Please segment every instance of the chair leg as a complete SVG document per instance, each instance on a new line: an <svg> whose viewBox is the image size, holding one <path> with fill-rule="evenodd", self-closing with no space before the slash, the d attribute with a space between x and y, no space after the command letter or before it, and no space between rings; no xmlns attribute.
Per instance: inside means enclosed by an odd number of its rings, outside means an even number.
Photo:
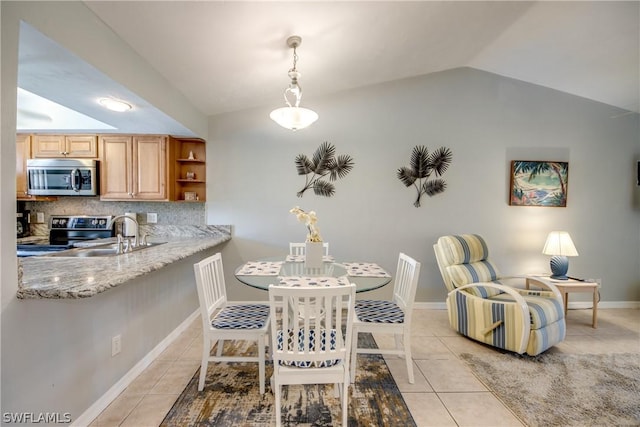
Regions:
<svg viewBox="0 0 640 427"><path fill-rule="evenodd" d="M281 386L276 380L275 382L275 387L274 391L275 399L275 406L276 426L279 427L281 426Z"/></svg>
<svg viewBox="0 0 640 427"><path fill-rule="evenodd" d="M217 357L221 357L223 352L224 340L220 339L217 343L218 343L217 350Z"/></svg>
<svg viewBox="0 0 640 427"><path fill-rule="evenodd" d="M350 366L350 380L352 383L355 382L355 377L357 361L357 353L358 331L354 325L352 335L352 344Z"/></svg>
<svg viewBox="0 0 640 427"><path fill-rule="evenodd" d="M211 347L211 343L210 338L206 337L204 338L203 347L201 365L199 379L198 387L198 391L202 391L204 387L207 371Z"/></svg>
<svg viewBox="0 0 640 427"><path fill-rule="evenodd" d="M262 396L265 392L265 335L260 335L258 340L259 364L259 385L260 393Z"/></svg>
<svg viewBox="0 0 640 427"><path fill-rule="evenodd" d="M348 423L348 398L349 394L348 391L349 385L349 381L344 381L342 385L343 386L342 391L342 425L343 427L347 427Z"/></svg>
<svg viewBox="0 0 640 427"><path fill-rule="evenodd" d="M404 355L406 363L409 383L414 385L414 379L413 364L411 351L411 347L410 332L406 330L403 336L404 350Z"/></svg>

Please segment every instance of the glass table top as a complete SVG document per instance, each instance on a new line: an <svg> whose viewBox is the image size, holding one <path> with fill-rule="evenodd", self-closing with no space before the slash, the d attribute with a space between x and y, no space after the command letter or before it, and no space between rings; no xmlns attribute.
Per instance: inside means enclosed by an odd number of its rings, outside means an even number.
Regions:
<svg viewBox="0 0 640 427"><path fill-rule="evenodd" d="M321 268L305 268L304 262L294 262L286 261L285 256L277 257L262 258L256 261L271 265L268 263L278 262L282 263L279 269L272 269L270 275L261 275L258 273L246 274L242 274L246 264L239 266L235 271L235 277L241 282L247 285L263 290L268 290L269 284L278 284L280 277L290 277L294 276L319 278L324 277L333 277L338 278L344 276L352 283L356 283L356 293L374 290L382 287L391 282L392 277L381 277L351 276L347 275L347 270L344 264L334 261L325 261ZM278 273L273 274L274 270Z"/></svg>

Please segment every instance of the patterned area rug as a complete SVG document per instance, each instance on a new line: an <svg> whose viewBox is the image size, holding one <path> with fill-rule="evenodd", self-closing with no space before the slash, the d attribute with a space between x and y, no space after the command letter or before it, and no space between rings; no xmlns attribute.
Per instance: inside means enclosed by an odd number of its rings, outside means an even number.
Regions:
<svg viewBox="0 0 640 427"><path fill-rule="evenodd" d="M267 381L266 394L260 395L256 381L258 377L257 363L210 363L204 390L197 392L199 368L160 426L268 426L275 425L274 397L268 384L273 368L267 361L266 374ZM350 388L349 411L349 426L412 426L416 425L381 355L358 355L356 381ZM340 400L334 396L334 385L315 385L295 386L283 386L283 426L331 426L340 424L341 416ZM240 343L233 350L242 354L257 352L255 345ZM360 345L375 348L375 342L370 334L360 334ZM225 344L225 353L229 350Z"/></svg>
<svg viewBox="0 0 640 427"><path fill-rule="evenodd" d="M484 383L517 415L529 426L640 426L640 354L576 354L547 353L533 357L512 354L478 355L466 354L460 355Z"/></svg>

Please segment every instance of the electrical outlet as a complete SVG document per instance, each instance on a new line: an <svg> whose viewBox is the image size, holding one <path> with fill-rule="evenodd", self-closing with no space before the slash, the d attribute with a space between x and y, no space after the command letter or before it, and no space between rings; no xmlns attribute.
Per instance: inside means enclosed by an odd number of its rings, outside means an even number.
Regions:
<svg viewBox="0 0 640 427"><path fill-rule="evenodd" d="M115 356L121 352L121 335L117 335L113 337L112 338L112 357Z"/></svg>
<svg viewBox="0 0 640 427"><path fill-rule="evenodd" d="M153 224L157 223L158 219L157 213L147 213L147 223L152 224Z"/></svg>
<svg viewBox="0 0 640 427"><path fill-rule="evenodd" d="M36 223L44 223L44 213L42 212L37 212L36 215Z"/></svg>

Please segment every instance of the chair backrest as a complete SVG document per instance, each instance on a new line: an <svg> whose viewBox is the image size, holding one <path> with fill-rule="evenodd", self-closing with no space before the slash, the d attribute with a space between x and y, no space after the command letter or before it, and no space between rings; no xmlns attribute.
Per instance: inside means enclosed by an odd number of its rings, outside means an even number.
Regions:
<svg viewBox="0 0 640 427"><path fill-rule="evenodd" d="M321 287L315 286L296 287L272 285L269 288L269 294L271 313L272 357L275 364L300 367L327 367L343 362L348 366L351 345L355 298L355 283L350 285Z"/></svg>
<svg viewBox="0 0 640 427"><path fill-rule="evenodd" d="M501 276L496 266L488 259L489 255L488 247L484 239L476 234L463 234L444 236L440 237L434 247L437 262L446 287L449 292L458 287L472 283L497 281Z"/></svg>
<svg viewBox="0 0 640 427"><path fill-rule="evenodd" d="M305 255L306 251L306 247L305 243L290 242L289 246L290 248L290 255ZM329 255L329 243L327 242L323 242L324 255L327 256Z"/></svg>
<svg viewBox="0 0 640 427"><path fill-rule="evenodd" d="M211 316L216 310L226 304L226 292L222 260L220 252L213 255L195 264L194 268L199 302L204 331L211 329Z"/></svg>
<svg viewBox="0 0 640 427"><path fill-rule="evenodd" d="M415 297L421 266L419 262L403 253L400 253L399 255L394 284L393 295L393 301L402 309L405 314L405 319L410 318Z"/></svg>

